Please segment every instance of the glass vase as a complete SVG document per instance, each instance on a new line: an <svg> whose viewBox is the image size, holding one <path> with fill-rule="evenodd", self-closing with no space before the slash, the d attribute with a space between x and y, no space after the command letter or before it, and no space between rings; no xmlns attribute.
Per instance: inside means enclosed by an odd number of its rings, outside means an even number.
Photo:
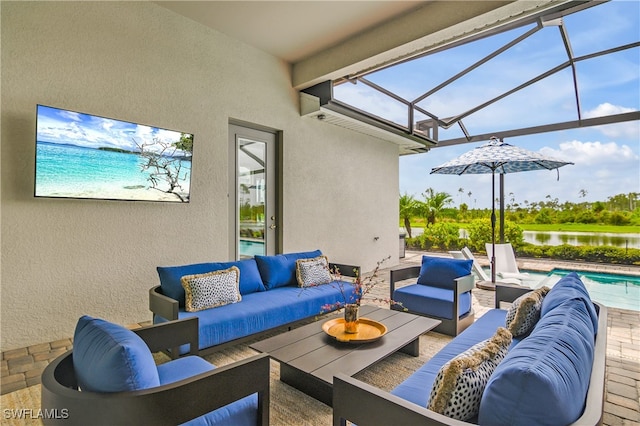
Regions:
<svg viewBox="0 0 640 426"><path fill-rule="evenodd" d="M358 333L359 306L358 304L346 304L344 308L345 333L353 334Z"/></svg>

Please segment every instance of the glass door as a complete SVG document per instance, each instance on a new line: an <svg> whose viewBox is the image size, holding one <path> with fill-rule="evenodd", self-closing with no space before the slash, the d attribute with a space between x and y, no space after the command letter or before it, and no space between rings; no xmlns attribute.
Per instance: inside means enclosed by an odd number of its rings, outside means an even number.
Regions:
<svg viewBox="0 0 640 426"><path fill-rule="evenodd" d="M237 259L252 257L256 255L276 254L277 224L275 200L276 185L275 178L275 134L267 132L236 125L230 125L230 138L234 173L232 180L234 198L233 203L233 221L232 256Z"/></svg>

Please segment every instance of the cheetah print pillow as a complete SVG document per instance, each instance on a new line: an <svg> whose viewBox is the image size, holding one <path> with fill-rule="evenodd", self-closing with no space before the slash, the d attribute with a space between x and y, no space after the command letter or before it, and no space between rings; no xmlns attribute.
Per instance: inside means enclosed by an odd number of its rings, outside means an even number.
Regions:
<svg viewBox="0 0 640 426"><path fill-rule="evenodd" d="M516 299L508 310L506 317L506 326L514 337L523 336L530 332L535 326L540 318L542 302L544 298L550 289L546 286L524 294Z"/></svg>
<svg viewBox="0 0 640 426"><path fill-rule="evenodd" d="M329 268L328 260L326 256L320 256L315 258L299 259L296 262L296 275L299 287L306 287L331 283L332 279Z"/></svg>
<svg viewBox="0 0 640 426"><path fill-rule="evenodd" d="M449 361L441 367L434 382L427 405L428 409L452 418L465 421L477 416L483 391L493 371L506 355L512 340L512 334L505 328L499 327L493 337L477 344Z"/></svg>
<svg viewBox="0 0 640 426"><path fill-rule="evenodd" d="M228 269L215 271L207 273L182 276L181 283L185 291L185 309L189 312L194 312L241 301L241 296L239 290L239 280L240 272L238 268L234 266Z"/></svg>

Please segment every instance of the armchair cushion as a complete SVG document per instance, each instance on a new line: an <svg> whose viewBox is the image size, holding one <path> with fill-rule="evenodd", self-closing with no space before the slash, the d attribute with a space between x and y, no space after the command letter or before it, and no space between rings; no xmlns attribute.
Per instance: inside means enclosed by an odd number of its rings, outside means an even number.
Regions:
<svg viewBox="0 0 640 426"><path fill-rule="evenodd" d="M448 289L415 284L402 287L395 290L392 299L396 302L401 303L403 307L411 311L433 317L448 319L454 319L452 306L454 299L454 294L452 289ZM459 305L458 316L461 317L471 311L472 303L471 292L467 292L459 295Z"/></svg>
<svg viewBox="0 0 640 426"><path fill-rule="evenodd" d="M157 367L160 383L162 385L173 383L182 380L190 378L198 374L204 373L215 369L214 365L197 356L186 356L158 365Z"/></svg>
<svg viewBox="0 0 640 426"><path fill-rule="evenodd" d="M301 259L318 257L323 254L319 250L308 252L303 252L282 254L267 256L256 255L255 258L264 286L268 289L285 286L296 285L296 260Z"/></svg>
<svg viewBox="0 0 640 426"><path fill-rule="evenodd" d="M420 272L417 282L419 284L450 289L453 288L454 279L470 274L471 272L473 261L466 259L457 259L423 256Z"/></svg>
<svg viewBox="0 0 640 426"><path fill-rule="evenodd" d="M300 259L296 260L296 275L299 287L306 287L325 284L332 282L332 278L330 273L328 260L326 256L319 256L319 257L307 259Z"/></svg>
<svg viewBox="0 0 640 426"><path fill-rule="evenodd" d="M515 300L507 311L505 324L514 337L523 336L529 333L535 326L539 320L542 303L545 296L549 291L549 287L545 287L526 293Z"/></svg>
<svg viewBox="0 0 640 426"><path fill-rule="evenodd" d="M494 335L489 339L480 342L448 361L439 371L432 388L427 406L428 409L452 418L465 421L477 416L483 391L492 373L505 356L512 341L512 335L505 327L499 327Z"/></svg>
<svg viewBox="0 0 640 426"><path fill-rule="evenodd" d="M85 315L79 319L74 333L73 352L73 363L78 383L83 390L98 392L115 392L139 390L159 386L160 382L158 372L152 355L148 347L141 338L132 331L119 325Z"/></svg>
<svg viewBox="0 0 640 426"><path fill-rule="evenodd" d="M239 302L242 298L239 291L239 281L240 271L235 265L227 269L219 270L203 274L186 275L181 278L182 285L185 290L185 308L189 313L233 303Z"/></svg>

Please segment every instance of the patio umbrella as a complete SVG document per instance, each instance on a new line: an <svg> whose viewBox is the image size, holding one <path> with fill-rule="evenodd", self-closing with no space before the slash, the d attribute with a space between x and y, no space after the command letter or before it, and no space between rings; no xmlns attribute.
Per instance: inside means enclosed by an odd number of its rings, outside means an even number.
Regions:
<svg viewBox="0 0 640 426"><path fill-rule="evenodd" d="M491 259L491 281L495 284L495 206L494 202L495 196L495 173L503 174L544 169L550 170L557 169L565 165L574 163L564 161L545 156L541 154L514 146L492 137L489 142L470 151L431 170L430 174L479 174L492 173L492 213L491 217L493 253Z"/></svg>

